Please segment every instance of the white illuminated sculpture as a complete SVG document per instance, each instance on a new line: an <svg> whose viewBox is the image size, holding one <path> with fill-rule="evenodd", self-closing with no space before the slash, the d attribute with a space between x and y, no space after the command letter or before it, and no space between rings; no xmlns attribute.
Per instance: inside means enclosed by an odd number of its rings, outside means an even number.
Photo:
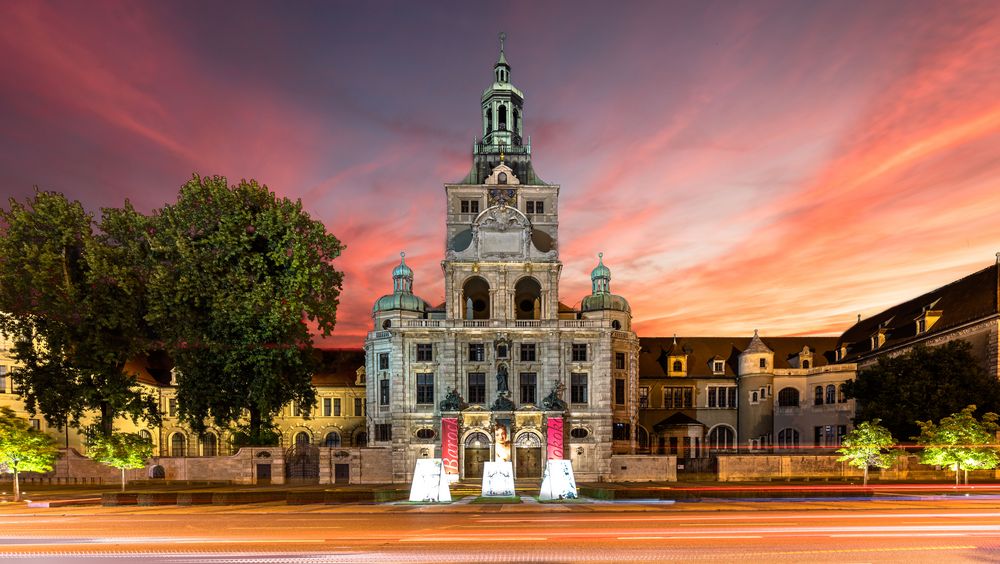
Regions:
<svg viewBox="0 0 1000 564"><path fill-rule="evenodd" d="M417 460L413 476L409 501L414 502L452 502L448 483L448 479L445 474L442 459L421 458Z"/></svg>
<svg viewBox="0 0 1000 564"><path fill-rule="evenodd" d="M570 460L548 460L544 471L539 498L541 500L577 499L578 493Z"/></svg>
<svg viewBox="0 0 1000 564"><path fill-rule="evenodd" d="M511 497L515 496L515 492L512 463L509 461L489 461L484 463L483 473L482 490L481 496L486 497Z"/></svg>

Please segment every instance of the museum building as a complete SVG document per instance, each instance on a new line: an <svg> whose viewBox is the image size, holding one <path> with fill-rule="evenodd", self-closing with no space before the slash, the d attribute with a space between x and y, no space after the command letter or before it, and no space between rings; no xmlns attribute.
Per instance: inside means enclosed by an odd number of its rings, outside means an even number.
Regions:
<svg viewBox="0 0 1000 564"><path fill-rule="evenodd" d="M635 452L639 340L631 327L631 312L627 300L610 292L611 272L599 254L591 276L592 291L576 310L560 301L559 185L543 182L532 167L530 142L525 142L524 94L511 83L510 70L502 46L491 83L481 97L482 139L474 144L471 172L459 183L445 184L446 236L443 269L446 302L434 307L415 295L413 272L403 257L392 273L392 293L377 299L372 314L374 325L365 342L370 445L391 447L394 481L407 481L418 458L442 458L449 474L466 479L480 478L486 461L512 461L516 478L539 478L547 458L570 459L579 480L594 480L609 475L611 454Z"/></svg>

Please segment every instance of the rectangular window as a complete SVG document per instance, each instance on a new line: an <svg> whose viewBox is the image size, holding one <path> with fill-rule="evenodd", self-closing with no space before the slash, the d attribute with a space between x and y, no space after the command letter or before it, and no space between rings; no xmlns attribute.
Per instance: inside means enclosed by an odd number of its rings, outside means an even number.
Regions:
<svg viewBox="0 0 1000 564"><path fill-rule="evenodd" d="M583 362L587 361L587 344L582 344L574 343L572 346L571 360L575 362Z"/></svg>
<svg viewBox="0 0 1000 564"><path fill-rule="evenodd" d="M300 404L297 402L293 402L292 405L292 415L296 417L301 417L302 415L302 410Z"/></svg>
<svg viewBox="0 0 1000 564"><path fill-rule="evenodd" d="M434 386L434 377L433 373L418 373L416 376L416 404L433 404L434 398L434 394L433 390Z"/></svg>
<svg viewBox="0 0 1000 564"><path fill-rule="evenodd" d="M626 357L625 353L619 352L615 352L615 369L622 370L626 369Z"/></svg>
<svg viewBox="0 0 1000 564"><path fill-rule="evenodd" d="M626 388L624 379L615 379L615 405L625 405L625 400Z"/></svg>
<svg viewBox="0 0 1000 564"><path fill-rule="evenodd" d="M537 377L536 373L530 372L523 372L519 374L520 397L521 404L532 404L536 403L536 391Z"/></svg>
<svg viewBox="0 0 1000 564"><path fill-rule="evenodd" d="M378 370L389 370L389 353L379 353L378 358Z"/></svg>
<svg viewBox="0 0 1000 564"><path fill-rule="evenodd" d="M389 379L381 379L379 386L379 406L389 406L390 396Z"/></svg>
<svg viewBox="0 0 1000 564"><path fill-rule="evenodd" d="M361 398L354 398L354 416L365 416L365 401Z"/></svg>
<svg viewBox="0 0 1000 564"><path fill-rule="evenodd" d="M341 398L333 398L333 416L337 417L341 417Z"/></svg>
<svg viewBox="0 0 1000 564"><path fill-rule="evenodd" d="M482 343L469 343L469 353L468 358L470 362L485 362L485 345Z"/></svg>
<svg viewBox="0 0 1000 564"><path fill-rule="evenodd" d="M508 348L506 344L501 344L497 346L496 352L497 358L502 359L506 359L508 356Z"/></svg>
<svg viewBox="0 0 1000 564"><path fill-rule="evenodd" d="M7 389L7 383L6 385L7 379L8 367L6 366L0 365L0 394L6 393Z"/></svg>
<svg viewBox="0 0 1000 564"><path fill-rule="evenodd" d="M177 417L177 398L168 398L168 417Z"/></svg>
<svg viewBox="0 0 1000 564"><path fill-rule="evenodd" d="M767 363L766 359L762 358L760 359L759 360L759 368L764 369L768 368L767 367Z"/></svg>
<svg viewBox="0 0 1000 564"><path fill-rule="evenodd" d="M615 422L613 425L613 440L624 441L630 440L630 424L626 423Z"/></svg>
<svg viewBox="0 0 1000 564"><path fill-rule="evenodd" d="M483 404L486 400L486 386L485 373L481 372L473 372L468 374L468 402L474 404Z"/></svg>
<svg viewBox="0 0 1000 564"><path fill-rule="evenodd" d="M421 362L431 362L433 359L433 345L429 343L420 343L416 345L416 361Z"/></svg>
<svg viewBox="0 0 1000 564"><path fill-rule="evenodd" d="M31 419L30 422L32 428L37 431L40 431L41 424L39 419Z"/></svg>
<svg viewBox="0 0 1000 564"><path fill-rule="evenodd" d="M588 375L585 373L571 373L571 403L580 404L584 404L588 403Z"/></svg>
<svg viewBox="0 0 1000 564"><path fill-rule="evenodd" d="M376 438L377 441L392 441L392 429L391 424L381 423L383 424L375 424Z"/></svg>
<svg viewBox="0 0 1000 564"><path fill-rule="evenodd" d="M332 408L331 410L332 403L331 398L323 398L323 417L330 417L332 413Z"/></svg>
<svg viewBox="0 0 1000 564"><path fill-rule="evenodd" d="M715 387L708 387L708 402L707 406L711 408L719 407L717 399L718 395L719 388Z"/></svg>
<svg viewBox="0 0 1000 564"><path fill-rule="evenodd" d="M823 427L817 425L814 429L814 445L818 447L823 446L822 442L823 432Z"/></svg>
<svg viewBox="0 0 1000 564"><path fill-rule="evenodd" d="M638 387L638 392L639 408L649 408L649 387Z"/></svg>
<svg viewBox="0 0 1000 564"><path fill-rule="evenodd" d="M837 447L841 445L844 438L847 433L847 425L838 425L837 428L837 443L836 441Z"/></svg>
<svg viewBox="0 0 1000 564"><path fill-rule="evenodd" d="M668 409L683 409L693 407L693 387L664 387L664 407Z"/></svg>
<svg viewBox="0 0 1000 564"><path fill-rule="evenodd" d="M714 408L735 408L737 389L735 386L710 386L707 390L708 399L707 406Z"/></svg>
<svg viewBox="0 0 1000 564"><path fill-rule="evenodd" d="M523 362L536 362L536 347L534 343L522 343L520 346L520 360Z"/></svg>
<svg viewBox="0 0 1000 564"><path fill-rule="evenodd" d="M479 200L461 200L460 207L462 213L479 213Z"/></svg>
<svg viewBox="0 0 1000 564"><path fill-rule="evenodd" d="M544 214L544 201L530 201L526 201L526 213L531 214Z"/></svg>
<svg viewBox="0 0 1000 564"><path fill-rule="evenodd" d="M716 374L723 374L724 372L724 361L714 361L713 364L713 373Z"/></svg>
<svg viewBox="0 0 1000 564"><path fill-rule="evenodd" d="M737 399L738 395L737 387L733 386L728 389L728 408L737 408Z"/></svg>

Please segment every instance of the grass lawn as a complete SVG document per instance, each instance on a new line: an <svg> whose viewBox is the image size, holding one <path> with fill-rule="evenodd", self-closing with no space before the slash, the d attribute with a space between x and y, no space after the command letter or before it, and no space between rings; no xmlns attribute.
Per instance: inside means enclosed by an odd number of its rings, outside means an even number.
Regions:
<svg viewBox="0 0 1000 564"><path fill-rule="evenodd" d="M508 504L521 503L520 497L513 496L509 497L488 497L478 496L469 503L478 504Z"/></svg>

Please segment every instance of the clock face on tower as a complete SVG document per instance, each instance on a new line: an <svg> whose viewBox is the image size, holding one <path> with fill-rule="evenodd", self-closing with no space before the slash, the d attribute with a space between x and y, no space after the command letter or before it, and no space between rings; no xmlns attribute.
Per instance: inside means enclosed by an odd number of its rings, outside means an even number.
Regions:
<svg viewBox="0 0 1000 564"><path fill-rule="evenodd" d="M491 188L488 193L488 202L490 206L498 205L505 206L511 206L516 194L516 190L509 188Z"/></svg>

